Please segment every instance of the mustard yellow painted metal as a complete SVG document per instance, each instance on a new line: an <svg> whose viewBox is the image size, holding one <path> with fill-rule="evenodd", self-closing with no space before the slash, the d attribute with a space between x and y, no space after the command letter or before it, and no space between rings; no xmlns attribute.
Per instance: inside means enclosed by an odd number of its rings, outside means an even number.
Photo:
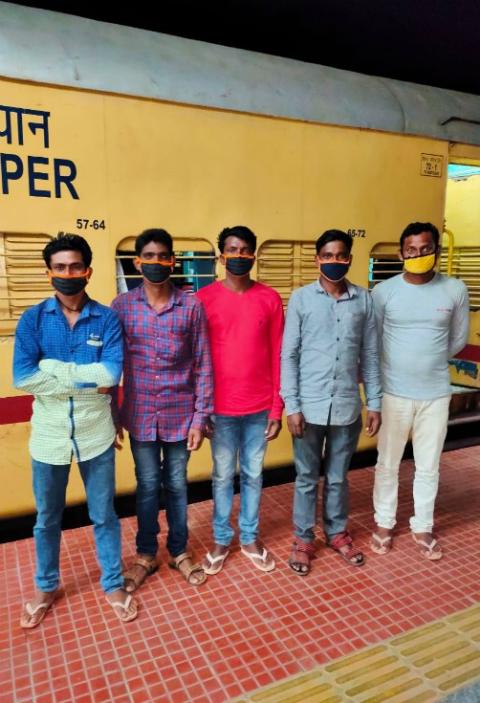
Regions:
<svg viewBox="0 0 480 703"><path fill-rule="evenodd" d="M455 233L456 243L462 246L480 246L480 175L474 175L464 179L458 180L448 179L445 218L447 228ZM480 162L474 165L480 165Z"/></svg>
<svg viewBox="0 0 480 703"><path fill-rule="evenodd" d="M452 275L453 260L454 242L455 241L453 232L451 230L444 228L443 233L447 235L448 239L448 247L447 270L447 275L450 276Z"/></svg>
<svg viewBox="0 0 480 703"><path fill-rule="evenodd" d="M367 286L369 254L377 242L396 241L405 224L413 220L429 220L440 226L444 217L446 168L440 178L420 175L421 154L435 154L448 161L448 142L434 139L275 118L24 82L0 79L3 105L50 111L50 146L46 149L33 132L25 128L23 146L14 141L6 150L21 159L24 169L22 177L9 182L9 193L1 193L2 234L53 235L59 231L77 231L87 238L95 252L89 294L107 305L116 294L115 254L120 242L151 226L165 227L178 238L202 238L214 245L218 232L227 225L248 224L259 236L259 246L270 240L284 242L313 241L323 230L333 227L355 232L351 281ZM17 515L34 510L27 447L28 424L0 426L2 449L0 516ZM10 378L14 322L0 337L0 398L17 395ZM69 159L76 165L76 200L63 188L60 198L55 196L53 159ZM286 431L268 448L266 466L281 465L291 462L291 442ZM127 447L118 456L117 486L120 493L131 491L135 483L130 453ZM189 477L194 480L209 477L212 468L208 443L190 459ZM50 192L50 197L32 197L27 171L28 157L33 155L47 160L38 170L46 176L35 185ZM75 478L69 486L67 501L71 504L85 499L81 483ZM77 220L105 221L105 229L77 229Z"/></svg>

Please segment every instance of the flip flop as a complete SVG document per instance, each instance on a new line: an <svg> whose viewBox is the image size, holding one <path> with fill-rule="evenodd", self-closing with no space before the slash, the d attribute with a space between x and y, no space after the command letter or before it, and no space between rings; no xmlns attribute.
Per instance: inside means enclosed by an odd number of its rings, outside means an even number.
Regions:
<svg viewBox="0 0 480 703"><path fill-rule="evenodd" d="M20 626L24 629L32 629L38 626L42 622L53 603L52 601L48 603L42 603L38 605L34 608L32 608L31 604L27 602L24 607L24 609L29 616L33 617L36 613L41 611L41 615L38 620L28 623L23 619L23 614L20 622Z"/></svg>
<svg viewBox="0 0 480 703"><path fill-rule="evenodd" d="M137 618L138 614L138 610L137 601L133 599L133 596L129 594L124 602L117 601L113 602L106 598L107 602L113 607L118 618L123 622L128 622L132 621ZM132 603L134 604L134 610L132 613L128 613L129 608Z"/></svg>
<svg viewBox="0 0 480 703"><path fill-rule="evenodd" d="M275 562L272 558L272 564L267 565L267 559L270 555L264 547L261 554L250 552L241 547L241 551L244 555L249 558L255 567L263 572L269 572L275 569Z"/></svg>
<svg viewBox="0 0 480 703"><path fill-rule="evenodd" d="M375 553L380 555L384 555L388 553L392 548L392 535L388 535L382 538L377 534L374 531L371 536L370 549Z"/></svg>
<svg viewBox="0 0 480 703"><path fill-rule="evenodd" d="M210 565L209 567L203 566L203 570L205 574L209 575L215 575L221 571L224 565L224 563L230 552L228 549L226 552L220 555L213 557L209 551L204 557L209 561Z"/></svg>
<svg viewBox="0 0 480 703"><path fill-rule="evenodd" d="M23 612L20 621L20 627L23 629L32 629L38 626L43 620L55 601L63 595L63 589L57 589L54 594L51 600L45 603L41 603L34 607L28 602L25 603ZM41 613L40 618L33 623L27 623L24 619L24 615L25 611L29 617L33 617L37 613Z"/></svg>
<svg viewBox="0 0 480 703"><path fill-rule="evenodd" d="M412 532L412 536L415 543L421 547L421 552L425 558L431 561L439 561L443 556L443 552L440 550L434 552L434 548L438 543L434 537L431 542L427 543L426 541L421 539L417 539L414 533Z"/></svg>

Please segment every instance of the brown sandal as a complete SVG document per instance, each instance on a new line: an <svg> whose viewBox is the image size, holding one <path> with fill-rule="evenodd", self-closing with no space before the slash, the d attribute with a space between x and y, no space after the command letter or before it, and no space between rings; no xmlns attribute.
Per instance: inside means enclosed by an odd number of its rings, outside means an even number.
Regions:
<svg viewBox="0 0 480 703"><path fill-rule="evenodd" d="M305 576L310 572L311 566L311 560L315 558L315 548L313 543L305 543L297 538L293 543L292 550L288 563L291 569L300 576ZM296 553L301 553L307 555L308 559L308 563L301 562L296 559Z"/></svg>
<svg viewBox="0 0 480 703"><path fill-rule="evenodd" d="M347 530L334 536L332 540L328 542L328 546L340 554L340 555L349 565L357 567L362 566L365 562L364 555L359 549L353 546L353 540ZM345 546L349 548L346 552L342 552L341 548Z"/></svg>
<svg viewBox="0 0 480 703"><path fill-rule="evenodd" d="M156 557L146 557L137 554L134 562L127 571L123 573L125 584L125 590L129 593L133 593L143 584L147 577L156 572L159 567ZM141 571L135 567L141 567Z"/></svg>
<svg viewBox="0 0 480 703"><path fill-rule="evenodd" d="M177 570L181 574L188 584L196 586L202 585L207 579L203 566L199 563L187 565L185 562L192 559L192 554L190 553L186 552L170 559L168 563L170 568ZM192 580L192 575L197 573L202 575L203 578L199 580Z"/></svg>

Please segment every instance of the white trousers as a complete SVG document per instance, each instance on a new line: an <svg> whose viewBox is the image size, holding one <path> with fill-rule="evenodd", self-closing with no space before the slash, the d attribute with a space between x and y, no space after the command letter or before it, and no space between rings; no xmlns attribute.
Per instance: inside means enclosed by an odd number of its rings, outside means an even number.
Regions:
<svg viewBox="0 0 480 703"><path fill-rule="evenodd" d="M431 532L433 527L433 514L439 479L439 464L447 430L450 396L446 396L430 401L421 401L384 394L382 404L382 423L378 438L378 456L375 474L374 495L375 521L378 526L389 529L395 526L398 501L398 479L399 467L406 444L411 431L415 468L415 474L413 486L414 515L410 520L410 527L413 532Z"/></svg>

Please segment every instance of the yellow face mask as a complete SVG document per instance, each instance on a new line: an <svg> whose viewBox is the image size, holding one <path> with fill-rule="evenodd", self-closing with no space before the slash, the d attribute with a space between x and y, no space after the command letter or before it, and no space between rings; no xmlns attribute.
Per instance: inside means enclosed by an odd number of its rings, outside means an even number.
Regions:
<svg viewBox="0 0 480 703"><path fill-rule="evenodd" d="M404 269L408 272L414 274L424 274L430 271L434 268L436 255L433 253L431 254L409 258L404 259Z"/></svg>

